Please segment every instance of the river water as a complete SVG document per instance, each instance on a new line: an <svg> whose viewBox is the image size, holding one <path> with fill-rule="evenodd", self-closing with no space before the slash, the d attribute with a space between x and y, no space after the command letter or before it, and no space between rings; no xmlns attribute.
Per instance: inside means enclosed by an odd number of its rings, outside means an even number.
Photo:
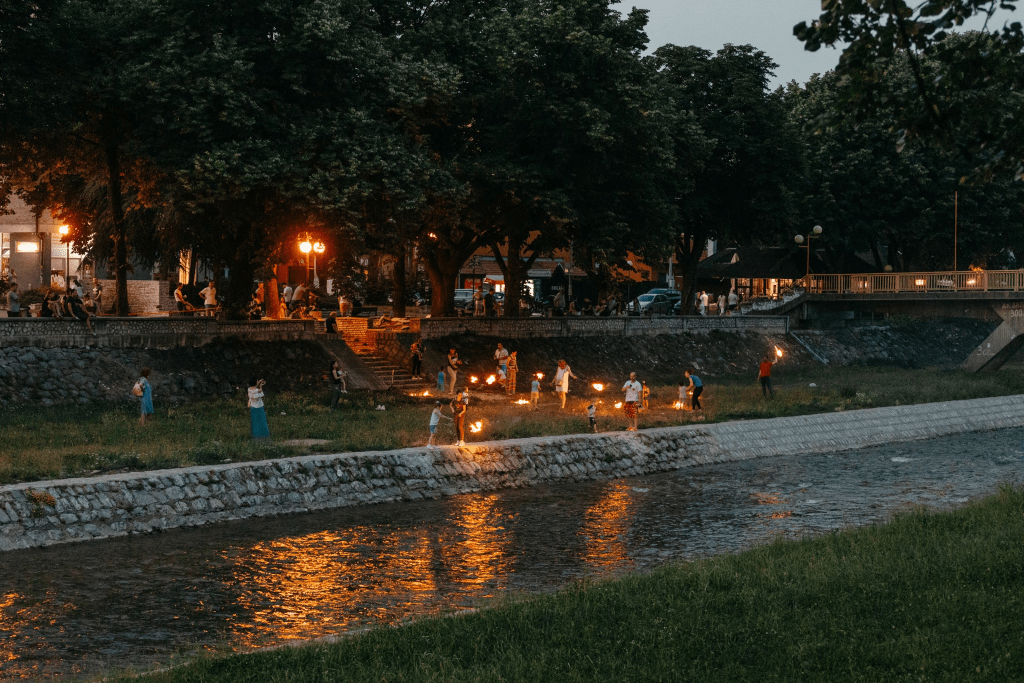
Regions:
<svg viewBox="0 0 1024 683"><path fill-rule="evenodd" d="M994 491L1000 482L1024 479L1024 429L1013 429L827 455L786 456L686 469L643 477L465 495L436 501L387 505L248 521L146 536L0 554L0 678L71 678L115 668L166 665L206 650L238 651L323 636L486 604L490 599L505 593L551 591L576 579L647 570L666 562L735 551L783 536L795 537L886 520L895 512L918 504L947 509Z"/></svg>

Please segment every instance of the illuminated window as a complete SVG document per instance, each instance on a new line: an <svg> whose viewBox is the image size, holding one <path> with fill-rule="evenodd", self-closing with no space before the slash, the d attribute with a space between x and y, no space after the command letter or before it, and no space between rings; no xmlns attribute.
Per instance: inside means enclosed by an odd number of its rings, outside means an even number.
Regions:
<svg viewBox="0 0 1024 683"><path fill-rule="evenodd" d="M16 253L38 253L40 249L39 243L34 241L29 242L16 242Z"/></svg>

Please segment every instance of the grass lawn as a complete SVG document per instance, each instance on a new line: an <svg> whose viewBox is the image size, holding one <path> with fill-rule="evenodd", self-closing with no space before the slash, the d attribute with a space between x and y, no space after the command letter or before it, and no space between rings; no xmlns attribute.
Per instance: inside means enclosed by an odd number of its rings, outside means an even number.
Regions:
<svg viewBox="0 0 1024 683"><path fill-rule="evenodd" d="M471 615L427 619L397 628L383 628L332 643L200 661L144 678L165 683L235 682L404 681L788 681L1021 681L1024 672L1024 490L1005 486L995 495L952 512L934 513L921 510L903 514L886 524L842 531L803 541L784 540L739 553L668 566L646 575L593 584L578 583L555 594L506 601Z"/></svg>
<svg viewBox="0 0 1024 683"><path fill-rule="evenodd" d="M134 403L20 408L0 410L0 484L135 469L149 469L263 459L308 453L391 449L425 444L433 399L365 393L351 395L337 413L328 412L328 395L268 395L267 406L273 443L256 445L248 437L248 412L243 399L205 401L169 407L156 397L157 412L152 423L140 428ZM776 397L765 400L752 377L704 377L704 422L775 417L862 408L1024 393L1024 374L1018 365L993 374L970 374L951 370L848 367L817 367L789 370L783 365L775 369ZM607 378L605 391L599 394L582 382L574 382L566 412L560 411L553 394L544 392L538 412L505 400L473 399L468 416L470 422L483 421L483 430L468 440L487 440L587 432L586 405L597 400L600 431L622 430L627 425L621 411L614 408L624 378ZM650 411L641 414L641 428L685 424L698 420L692 412L672 409L678 391L676 386L653 386ZM440 443L452 443L454 437L449 422L442 422ZM288 445L281 442L298 439L319 439L327 442L315 445Z"/></svg>

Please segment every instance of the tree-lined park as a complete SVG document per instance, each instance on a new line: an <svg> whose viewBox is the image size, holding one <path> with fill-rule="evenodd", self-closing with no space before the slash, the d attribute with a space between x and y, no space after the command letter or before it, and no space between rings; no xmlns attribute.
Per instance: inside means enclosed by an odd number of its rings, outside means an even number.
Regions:
<svg viewBox="0 0 1024 683"><path fill-rule="evenodd" d="M273 265L287 261L298 237L312 232L330 244L325 271L340 285L365 276L357 258L369 253L395 260L391 286L398 316L415 273L404 273L405 256L415 250L429 280L433 315L450 314L459 269L480 248L492 249L506 280L505 315L518 315L522 284L533 259L573 245L575 260L599 286L612 286L632 255L656 263L672 256L688 290L707 239L728 245L785 246L812 224L828 225L821 243L827 264L837 268L850 253L870 254L877 269L930 270L953 268L954 202L957 210L959 267L1016 268L1024 248L1021 30L1018 24L967 33L951 32L963 19L999 3L931 0L913 12L902 2L829 2L819 19L794 28L809 50L836 43L846 48L835 71L772 90L773 58L752 45L725 45L719 50L647 43L646 12L599 0L277 0L259 3L180 0L1 0L0 5L0 198L15 193L67 223L75 249L105 264L117 282L116 311L127 314L126 275L137 264L175 262L183 251L231 275L223 288L228 316L241 313L257 280L271 280Z"/></svg>

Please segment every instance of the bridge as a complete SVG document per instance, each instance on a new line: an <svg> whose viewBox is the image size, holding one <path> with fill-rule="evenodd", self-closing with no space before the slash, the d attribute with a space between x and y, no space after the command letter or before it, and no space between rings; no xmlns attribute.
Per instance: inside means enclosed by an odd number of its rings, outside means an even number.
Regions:
<svg viewBox="0 0 1024 683"><path fill-rule="evenodd" d="M913 314L925 317L970 317L1001 323L964 362L960 368L970 371L996 371L1024 345L1024 270L971 271L846 274L811 274L805 281L804 293L780 306L773 312L786 313L806 321L886 317L898 314Z"/></svg>

